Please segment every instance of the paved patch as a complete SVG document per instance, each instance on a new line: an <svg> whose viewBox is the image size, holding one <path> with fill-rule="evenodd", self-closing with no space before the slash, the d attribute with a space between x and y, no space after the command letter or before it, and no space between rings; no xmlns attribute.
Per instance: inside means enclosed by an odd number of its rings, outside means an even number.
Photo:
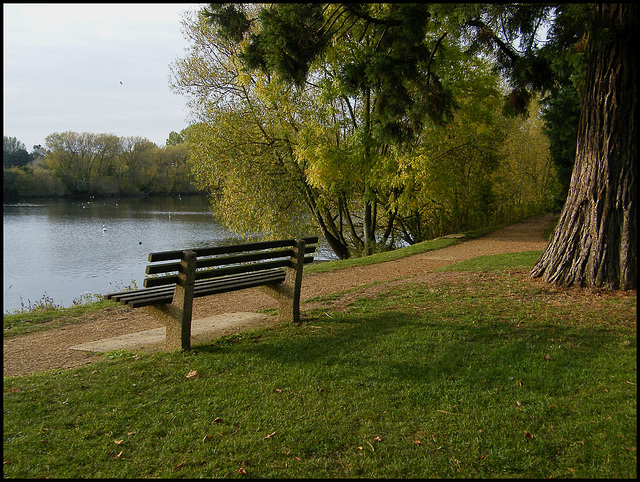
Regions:
<svg viewBox="0 0 640 482"><path fill-rule="evenodd" d="M277 323L276 316L247 312L236 312L223 314L200 319L192 320L191 329L191 346L207 343L219 337L242 332L253 327L270 326ZM102 353L117 350L145 351L149 352L164 351L165 327L153 329L85 343L70 347L70 349L75 350Z"/></svg>

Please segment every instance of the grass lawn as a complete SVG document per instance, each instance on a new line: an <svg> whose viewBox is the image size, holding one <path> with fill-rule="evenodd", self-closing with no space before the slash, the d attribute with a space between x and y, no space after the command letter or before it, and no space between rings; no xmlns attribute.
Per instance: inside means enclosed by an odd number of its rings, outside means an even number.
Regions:
<svg viewBox="0 0 640 482"><path fill-rule="evenodd" d="M636 448L636 294L559 289L526 277L537 255L531 252L478 258L438 271L438 281L380 284L302 304L305 321L299 325L283 325L223 338L188 353L145 354L119 351L106 354L103 361L77 369L4 379L4 477L272 477L292 478L365 477L369 478L420 477L635 478L637 471Z"/></svg>

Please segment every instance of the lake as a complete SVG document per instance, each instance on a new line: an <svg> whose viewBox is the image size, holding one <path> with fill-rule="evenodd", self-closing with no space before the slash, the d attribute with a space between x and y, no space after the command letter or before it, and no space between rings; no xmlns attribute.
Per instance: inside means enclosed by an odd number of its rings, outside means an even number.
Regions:
<svg viewBox="0 0 640 482"><path fill-rule="evenodd" d="M4 217L3 314L31 306L46 297L56 304L68 307L85 294L102 294L123 289L134 284L141 288L149 252L216 246L241 242L241 238L215 222L206 197L200 196L169 197L115 198L82 200L55 200L24 202L3 205ZM332 257L325 252L325 259Z"/></svg>

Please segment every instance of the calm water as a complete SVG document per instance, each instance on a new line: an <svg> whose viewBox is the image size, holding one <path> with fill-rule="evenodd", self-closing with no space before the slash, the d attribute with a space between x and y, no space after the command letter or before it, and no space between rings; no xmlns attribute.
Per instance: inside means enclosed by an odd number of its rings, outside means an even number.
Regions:
<svg viewBox="0 0 640 482"><path fill-rule="evenodd" d="M56 200L28 203L4 204L4 279L3 314L38 302L45 294L57 304L68 307L85 292L102 294L123 289L134 282L141 288L149 252L213 246L238 242L238 237L215 222L205 197L196 196L122 199L93 199L89 201Z"/></svg>

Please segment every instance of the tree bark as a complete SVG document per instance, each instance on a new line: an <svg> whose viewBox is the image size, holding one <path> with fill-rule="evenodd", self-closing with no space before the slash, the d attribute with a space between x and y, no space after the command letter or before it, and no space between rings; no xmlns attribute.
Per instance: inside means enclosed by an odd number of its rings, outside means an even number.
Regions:
<svg viewBox="0 0 640 482"><path fill-rule="evenodd" d="M636 289L637 269L636 246L636 202L637 116L637 4L606 4L596 6L596 24L607 29L591 32L589 57L579 123L576 158L568 195L557 226L544 253L534 266L530 275L558 285L627 290Z"/></svg>

